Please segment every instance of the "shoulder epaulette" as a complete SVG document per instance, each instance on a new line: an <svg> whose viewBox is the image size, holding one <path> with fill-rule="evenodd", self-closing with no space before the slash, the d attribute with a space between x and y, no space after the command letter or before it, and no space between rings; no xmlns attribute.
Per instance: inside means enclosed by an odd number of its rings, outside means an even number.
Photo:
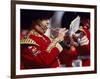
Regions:
<svg viewBox="0 0 100 79"><path fill-rule="evenodd" d="M35 45L39 46L35 41L29 38L25 38L21 40L20 39L20 44L28 44Z"/></svg>

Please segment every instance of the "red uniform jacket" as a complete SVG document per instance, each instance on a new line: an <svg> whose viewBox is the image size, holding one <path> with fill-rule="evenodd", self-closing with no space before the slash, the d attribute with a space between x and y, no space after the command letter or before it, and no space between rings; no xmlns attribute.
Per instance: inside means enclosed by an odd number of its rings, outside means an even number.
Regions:
<svg viewBox="0 0 100 79"><path fill-rule="evenodd" d="M21 69L27 69L42 68L54 68L59 66L59 62L57 56L58 58L59 50L55 47L53 47L50 51L46 51L46 50L49 46L51 42L49 38L44 35L41 35L35 31L34 32L29 34L28 37L28 38L21 40Z"/></svg>
<svg viewBox="0 0 100 79"><path fill-rule="evenodd" d="M89 41L89 44L88 45L80 46L77 48L78 53L78 57L79 55L81 60L82 58L82 66L90 66L90 33L88 29L83 28L84 32L85 32L87 37Z"/></svg>
<svg viewBox="0 0 100 79"><path fill-rule="evenodd" d="M72 50L66 48L66 49L63 50L61 54L60 52L59 58L62 65L66 67L72 67L72 63L74 59L75 61L77 58L77 51L76 50L72 51Z"/></svg>

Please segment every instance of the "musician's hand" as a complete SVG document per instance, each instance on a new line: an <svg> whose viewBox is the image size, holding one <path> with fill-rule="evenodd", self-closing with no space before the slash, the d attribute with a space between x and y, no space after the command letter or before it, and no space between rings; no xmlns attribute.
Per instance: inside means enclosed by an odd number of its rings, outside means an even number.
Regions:
<svg viewBox="0 0 100 79"><path fill-rule="evenodd" d="M63 28L59 29L59 30L57 38L61 41L65 40L64 39L64 37L66 33L68 30L66 28Z"/></svg>
<svg viewBox="0 0 100 79"><path fill-rule="evenodd" d="M89 41L86 35L84 36L80 39L79 38L78 42L81 46L86 45L90 44L89 43Z"/></svg>

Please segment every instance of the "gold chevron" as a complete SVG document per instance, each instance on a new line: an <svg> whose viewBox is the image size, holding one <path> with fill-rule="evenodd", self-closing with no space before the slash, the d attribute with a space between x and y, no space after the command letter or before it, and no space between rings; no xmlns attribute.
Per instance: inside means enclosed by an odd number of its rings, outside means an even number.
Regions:
<svg viewBox="0 0 100 79"><path fill-rule="evenodd" d="M20 39L20 44L30 44L39 46L35 41L29 38L25 38L21 40Z"/></svg>

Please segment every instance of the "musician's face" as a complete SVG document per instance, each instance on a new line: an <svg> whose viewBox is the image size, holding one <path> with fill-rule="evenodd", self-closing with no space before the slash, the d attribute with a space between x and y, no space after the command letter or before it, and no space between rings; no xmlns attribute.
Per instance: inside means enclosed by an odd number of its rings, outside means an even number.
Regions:
<svg viewBox="0 0 100 79"><path fill-rule="evenodd" d="M90 20L88 19L84 19L86 20L82 20L83 26L83 28L90 29Z"/></svg>
<svg viewBox="0 0 100 79"><path fill-rule="evenodd" d="M49 23L50 25L50 20L48 19L41 19L43 20L39 20L35 27L35 28L39 33L44 34L48 28Z"/></svg>

